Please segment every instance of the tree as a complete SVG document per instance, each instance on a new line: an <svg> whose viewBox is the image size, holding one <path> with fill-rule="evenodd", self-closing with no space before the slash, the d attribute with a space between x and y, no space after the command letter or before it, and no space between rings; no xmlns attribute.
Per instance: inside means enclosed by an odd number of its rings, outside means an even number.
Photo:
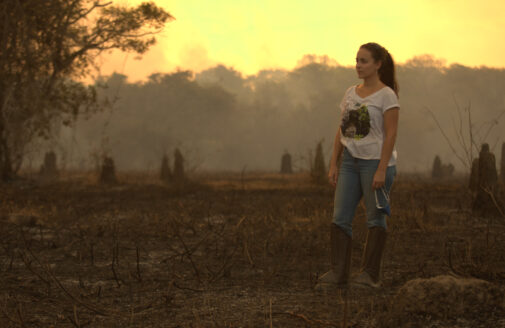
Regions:
<svg viewBox="0 0 505 328"><path fill-rule="evenodd" d="M63 124L70 125L81 112L92 112L100 109L94 86L86 86L77 80L89 76L94 65L96 57L105 51L116 49L144 54L155 42L154 35L161 31L165 23L174 17L153 3L145 3L133 8L118 6L99 0L53 0L49 1L29 0L1 0L0 5L0 179L4 181L13 178L22 162L24 148L37 137L48 137L56 126Z"/></svg>

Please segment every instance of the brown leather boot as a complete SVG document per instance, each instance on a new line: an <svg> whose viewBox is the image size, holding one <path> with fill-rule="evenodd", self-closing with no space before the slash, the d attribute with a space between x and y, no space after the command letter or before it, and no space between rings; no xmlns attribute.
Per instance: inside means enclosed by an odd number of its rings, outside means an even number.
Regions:
<svg viewBox="0 0 505 328"><path fill-rule="evenodd" d="M377 288L381 286L380 280L381 272L381 263L387 235L385 229L381 227L373 227L368 230L368 233L364 253L361 272L357 277L353 279L353 283L364 285Z"/></svg>
<svg viewBox="0 0 505 328"><path fill-rule="evenodd" d="M331 269L320 277L318 283L315 288L317 290L322 290L332 286L345 286L348 284L350 267L352 244L352 238L336 225L332 223L330 228L331 232L331 254L330 259L331 265Z"/></svg>

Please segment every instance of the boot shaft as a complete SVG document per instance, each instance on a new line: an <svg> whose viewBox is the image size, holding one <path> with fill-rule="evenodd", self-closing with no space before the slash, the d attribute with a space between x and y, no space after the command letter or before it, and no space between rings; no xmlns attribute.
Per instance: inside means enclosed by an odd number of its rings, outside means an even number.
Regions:
<svg viewBox="0 0 505 328"><path fill-rule="evenodd" d="M387 234L385 229L381 227L373 227L368 230L367 239L363 256L362 265L362 270L368 273L372 279L374 283L378 283L380 279L381 271L382 259L384 251L386 240Z"/></svg>
<svg viewBox="0 0 505 328"><path fill-rule="evenodd" d="M332 223L331 226L331 257L330 261L332 269L336 275L337 283L340 284L347 284L349 277L351 259L352 243L352 238L336 225Z"/></svg>

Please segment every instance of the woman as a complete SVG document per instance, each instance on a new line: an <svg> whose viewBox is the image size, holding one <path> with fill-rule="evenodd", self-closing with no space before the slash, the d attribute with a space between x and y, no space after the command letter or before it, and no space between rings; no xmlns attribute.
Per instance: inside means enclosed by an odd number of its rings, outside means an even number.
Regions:
<svg viewBox="0 0 505 328"><path fill-rule="evenodd" d="M334 216L331 225L331 269L320 278L317 289L333 285L344 286L348 284L351 258L352 238L352 220L359 201L363 197L366 209L368 232L361 271L352 282L373 287L379 287L381 262L386 239L386 219L385 214L378 205L376 196L383 197L389 193L396 171L396 158L395 143L399 112L398 93L399 89L395 76L394 62L388 51L377 43L365 43L359 49L356 60L356 68L359 78L363 80L362 84L348 88L340 105L342 116L340 127L336 134L328 177L331 183L335 186Z"/></svg>

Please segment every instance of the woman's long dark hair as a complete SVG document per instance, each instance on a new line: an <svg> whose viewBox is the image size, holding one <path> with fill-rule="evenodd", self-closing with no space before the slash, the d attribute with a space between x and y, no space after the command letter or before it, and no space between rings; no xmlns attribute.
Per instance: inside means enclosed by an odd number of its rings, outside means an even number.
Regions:
<svg viewBox="0 0 505 328"><path fill-rule="evenodd" d="M380 80L386 85L395 91L395 92L398 97L399 90L399 86L397 80L396 81L395 67L393 59L389 52L383 47L376 43L371 42L361 45L360 48L364 48L370 51L372 56L376 62L381 60L382 64L378 72Z"/></svg>

